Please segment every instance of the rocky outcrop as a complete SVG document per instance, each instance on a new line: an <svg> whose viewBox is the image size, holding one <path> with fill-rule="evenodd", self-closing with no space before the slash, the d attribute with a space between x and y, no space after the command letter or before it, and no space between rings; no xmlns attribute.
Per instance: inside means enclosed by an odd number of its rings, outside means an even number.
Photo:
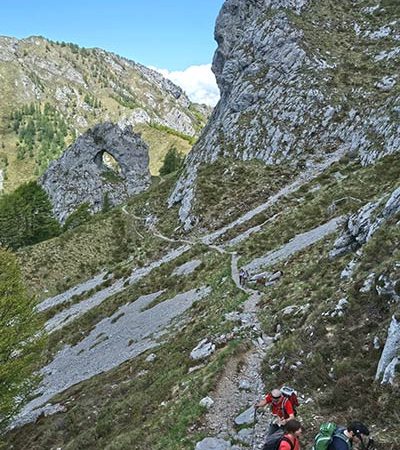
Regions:
<svg viewBox="0 0 400 450"><path fill-rule="evenodd" d="M92 212L97 212L101 210L106 202L111 205L116 205L127 199L131 195L143 191L149 186L150 182L148 147L142 140L138 134L133 133L130 127L121 128L111 123L104 123L96 126L78 138L76 142L69 147L58 160L52 162L45 174L40 178L40 183L50 197L55 215L61 223L65 222L66 218L82 204L87 203ZM104 154L111 155L120 166L115 171L103 162Z"/></svg>
<svg viewBox="0 0 400 450"><path fill-rule="evenodd" d="M340 24L330 21L329 8L333 7L327 0L226 0L218 17L215 32L218 48L214 56L213 67L221 93L221 99L198 143L187 158L186 167L169 200L169 206L181 201L180 218L187 230L192 225L191 209L195 194L195 186L198 168L201 164L211 163L223 155L244 160L258 159L270 164L312 165L318 160L334 152L360 158L363 164L371 163L381 156L395 152L400 148L400 128L395 118L400 112L400 95L395 81L397 53L385 62L385 70L376 58L380 53L375 54L368 45L381 37L369 32L377 26L370 14L352 1L343 11L344 17ZM382 74L380 83L362 79L363 75L353 63L361 58L367 69ZM345 36L354 46L339 55L331 35ZM386 51L397 45L396 39L386 36ZM381 16L381 20L391 21L391 17ZM362 17L362 27L355 22Z"/></svg>
<svg viewBox="0 0 400 450"><path fill-rule="evenodd" d="M382 383L393 383L395 377L397 364L400 364L400 321L394 315L388 330L388 335L378 366L375 379L379 381L380 379Z"/></svg>
<svg viewBox="0 0 400 450"><path fill-rule="evenodd" d="M346 222L344 231L334 243L334 247L329 254L330 258L335 258L356 250L366 243L377 230L388 220L400 212L400 186L391 194L380 213L376 212L380 202L366 204L356 213L350 216Z"/></svg>

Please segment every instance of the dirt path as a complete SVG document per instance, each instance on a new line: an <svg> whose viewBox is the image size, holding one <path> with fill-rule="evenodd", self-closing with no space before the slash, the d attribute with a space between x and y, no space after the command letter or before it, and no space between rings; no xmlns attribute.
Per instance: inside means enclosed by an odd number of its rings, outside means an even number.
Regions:
<svg viewBox="0 0 400 450"><path fill-rule="evenodd" d="M250 295L243 305L243 317L250 323L252 328L261 338L252 341L252 347L243 355L231 359L226 366L214 391L209 394L215 403L205 416L205 428L211 436L227 440L242 441L246 447L237 446L237 448L247 448L249 444L254 449L262 449L266 431L269 415L258 415L256 422L249 423L239 434L235 425L235 418L248 409L251 418L254 419L254 403L262 398L265 388L261 376L261 365L269 344L273 340L262 337L261 326L257 316L257 304L261 294L257 291L241 287L239 282L238 255L234 253L231 260L231 276L237 287Z"/></svg>

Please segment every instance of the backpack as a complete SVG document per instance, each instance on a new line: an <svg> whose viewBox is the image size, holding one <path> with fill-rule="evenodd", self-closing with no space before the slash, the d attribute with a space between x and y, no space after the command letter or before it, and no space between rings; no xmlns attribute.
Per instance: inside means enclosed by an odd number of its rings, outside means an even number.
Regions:
<svg viewBox="0 0 400 450"><path fill-rule="evenodd" d="M274 433L268 436L267 437L263 447L262 450L279 450L280 445L282 441L287 441L290 445L290 449L292 450L294 449L294 445L285 435L284 437L284 433L283 429L279 429Z"/></svg>
<svg viewBox="0 0 400 450"><path fill-rule="evenodd" d="M314 440L314 444L311 450L327 450L334 437L337 437L345 441L350 450L349 441L342 432L346 429L342 428L336 426L336 424L331 422L321 424L319 432L316 436Z"/></svg>
<svg viewBox="0 0 400 450"><path fill-rule="evenodd" d="M280 390L282 394L284 397L284 399L282 403L282 407L283 417L287 416L285 409L285 405L288 399L291 403L293 407L295 417L297 414L297 408L299 405L299 403L296 391L292 388L287 386L283 386Z"/></svg>

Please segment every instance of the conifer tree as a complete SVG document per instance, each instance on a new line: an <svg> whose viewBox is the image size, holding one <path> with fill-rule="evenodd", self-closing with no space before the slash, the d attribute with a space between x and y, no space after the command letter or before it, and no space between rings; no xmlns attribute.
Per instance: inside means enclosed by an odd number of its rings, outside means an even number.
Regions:
<svg viewBox="0 0 400 450"><path fill-rule="evenodd" d="M28 245L34 244L58 235L60 232L60 226L53 216L51 204L45 191L35 182L31 182L21 186L12 193L4 196L0 198L0 245L7 246L13 249Z"/></svg>
<svg viewBox="0 0 400 450"><path fill-rule="evenodd" d="M175 146L172 146L168 151L164 159L163 165L159 171L160 175L166 175L175 171L179 169L181 166L184 160L184 156L180 153L177 150Z"/></svg>
<svg viewBox="0 0 400 450"><path fill-rule="evenodd" d="M37 313L34 308L34 301L27 294L23 284L21 274L15 257L10 251L0 248L0 430L5 428L12 417L19 410L26 398L32 391L38 380L33 374L43 342L42 324Z"/></svg>

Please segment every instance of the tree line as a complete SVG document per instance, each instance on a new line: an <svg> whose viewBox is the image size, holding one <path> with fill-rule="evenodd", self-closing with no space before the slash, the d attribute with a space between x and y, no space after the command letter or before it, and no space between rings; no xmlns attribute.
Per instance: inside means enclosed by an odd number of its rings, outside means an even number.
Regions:
<svg viewBox="0 0 400 450"><path fill-rule="evenodd" d="M50 162L60 156L66 145L66 138L70 135L72 139L75 139L75 130L70 130L62 115L51 105L47 103L42 107L41 105L32 103L21 108L13 112L10 116L10 127L16 134L18 139L17 144L17 158L22 160L27 157L32 158L35 156L36 167L35 174L40 175L46 170Z"/></svg>
<svg viewBox="0 0 400 450"><path fill-rule="evenodd" d="M53 215L51 203L46 192L35 182L31 182L21 186L11 193L3 195L0 199L0 245L4 247L8 247L14 250L24 246L31 245L56 236L61 232L60 225Z"/></svg>

